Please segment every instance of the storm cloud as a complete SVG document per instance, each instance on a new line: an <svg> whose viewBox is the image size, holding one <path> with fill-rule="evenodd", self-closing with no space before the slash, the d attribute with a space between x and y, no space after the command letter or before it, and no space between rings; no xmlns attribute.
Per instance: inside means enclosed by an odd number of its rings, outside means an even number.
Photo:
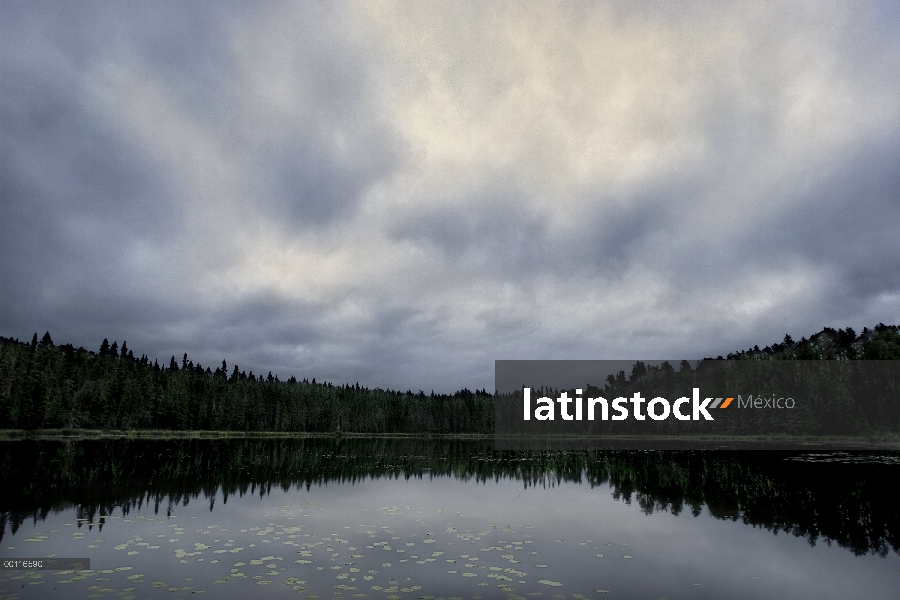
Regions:
<svg viewBox="0 0 900 600"><path fill-rule="evenodd" d="M106 336L163 362L183 354L213 368L224 359L249 371L428 392L492 387L494 359L693 359L807 335L827 326L856 328L900 321L900 10L894 2L705 3L698 5L646 2L399 3L377 2L290 2L5 2L0 5L0 335L24 338L49 329L55 340L97 349Z"/></svg>

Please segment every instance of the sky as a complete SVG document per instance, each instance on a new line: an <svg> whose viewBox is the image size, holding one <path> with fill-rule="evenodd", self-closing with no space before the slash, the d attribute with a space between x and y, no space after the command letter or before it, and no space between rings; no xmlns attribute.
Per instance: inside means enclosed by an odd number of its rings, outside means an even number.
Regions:
<svg viewBox="0 0 900 600"><path fill-rule="evenodd" d="M496 359L694 359L807 336L823 329L900 323L900 4L894 1L698 2L397 2L373 0L358 2L66 2L0 1L0 335L29 340L34 332L96 351L105 337L166 364L173 354L215 368L224 359L246 371L404 390L492 389Z"/></svg>

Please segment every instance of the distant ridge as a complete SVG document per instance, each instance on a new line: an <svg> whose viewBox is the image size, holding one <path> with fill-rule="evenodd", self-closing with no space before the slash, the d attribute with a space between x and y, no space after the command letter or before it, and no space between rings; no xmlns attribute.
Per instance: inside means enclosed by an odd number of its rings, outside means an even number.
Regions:
<svg viewBox="0 0 900 600"><path fill-rule="evenodd" d="M811 360L826 360L833 359L854 360L858 359L871 360L893 360L900 359L900 328L896 325L886 325L880 323L871 330L866 327L858 336L852 328L836 330L828 327L796 343L789 335L785 335L783 341L761 349L757 345L750 349L728 354L726 358L730 360L752 359Z"/></svg>

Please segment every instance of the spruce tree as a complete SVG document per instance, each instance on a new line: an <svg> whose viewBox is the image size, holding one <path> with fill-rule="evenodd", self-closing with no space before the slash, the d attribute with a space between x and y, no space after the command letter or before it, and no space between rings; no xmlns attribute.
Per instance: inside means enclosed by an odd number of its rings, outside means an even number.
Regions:
<svg viewBox="0 0 900 600"><path fill-rule="evenodd" d="M42 349L54 346L50 335L47 330L41 340L37 346L37 349Z"/></svg>

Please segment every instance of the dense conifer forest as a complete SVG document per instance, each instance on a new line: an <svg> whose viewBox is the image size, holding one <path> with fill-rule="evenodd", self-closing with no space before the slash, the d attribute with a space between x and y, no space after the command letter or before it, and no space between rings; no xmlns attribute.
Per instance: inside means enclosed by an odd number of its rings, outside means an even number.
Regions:
<svg viewBox="0 0 900 600"><path fill-rule="evenodd" d="M185 353L179 363L173 355L166 367L142 354L139 358L126 346L104 340L98 352L54 343L48 331L39 341L36 333L30 343L0 336L0 429L212 430L217 431L492 434L494 426L493 394L485 390L463 390L450 394L374 389L353 385L290 379L281 382L277 377L249 374L224 362L214 370L192 362ZM781 343L728 354L727 360L859 360L900 359L900 333L897 326L879 325L858 335L852 329L836 330L828 328L796 343L787 335Z"/></svg>
<svg viewBox="0 0 900 600"><path fill-rule="evenodd" d="M97 352L54 343L47 332L39 341L36 333L30 344L0 337L0 429L53 429L57 428L129 430L137 429L294 432L402 433L406 432L485 433L493 430L492 396L485 390L473 392L465 389L450 395L404 392L312 381L249 374L224 362L214 370L195 364L184 354L179 365L174 356L165 367L143 355L137 358L124 341L121 348L105 339Z"/></svg>

